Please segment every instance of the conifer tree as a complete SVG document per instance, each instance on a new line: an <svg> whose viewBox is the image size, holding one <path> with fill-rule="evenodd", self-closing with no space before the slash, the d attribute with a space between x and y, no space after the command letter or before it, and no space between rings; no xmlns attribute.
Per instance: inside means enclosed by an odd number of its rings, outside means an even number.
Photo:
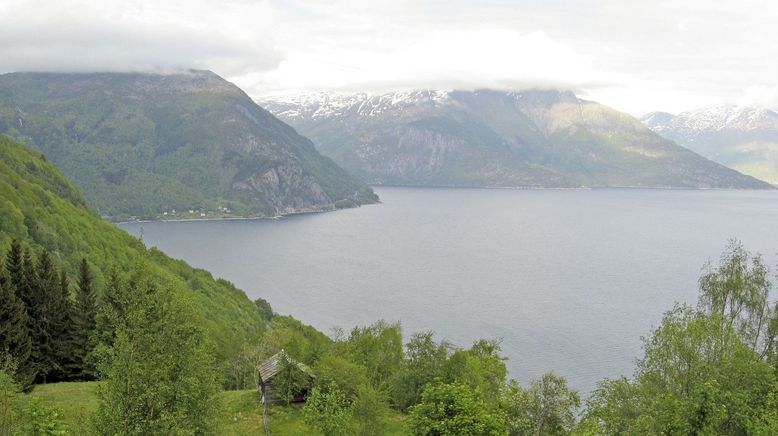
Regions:
<svg viewBox="0 0 778 436"><path fill-rule="evenodd" d="M52 315L58 308L58 299L61 294L59 286L59 278L52 262L50 254L45 249L41 251L34 269L33 282L28 300L28 315L30 315L31 337L33 342L32 351L32 360L36 365L38 372L37 381L46 383L49 372L56 368L56 361L52 344L52 334L55 330L56 316Z"/></svg>
<svg viewBox="0 0 778 436"><path fill-rule="evenodd" d="M54 369L50 377L50 381L59 381L71 379L80 373L80 367L76 361L74 350L74 343L73 306L70 296L70 285L66 272L62 269L58 275L58 286L51 298L51 338Z"/></svg>
<svg viewBox="0 0 778 436"><path fill-rule="evenodd" d="M23 302L16 295L15 290L5 270L0 267L0 355L7 355L12 359L16 367L15 379L23 388L31 385L35 375L32 370L29 362L32 344L29 333L27 312Z"/></svg>
<svg viewBox="0 0 778 436"><path fill-rule="evenodd" d="M32 265L25 263L27 255L23 247L19 241L14 238L11 243L5 259L5 268L8 275L8 279L17 296L27 305L27 301L25 297L29 296L29 288L30 284L28 280L28 275L25 268Z"/></svg>
<svg viewBox="0 0 778 436"><path fill-rule="evenodd" d="M32 321L30 315L28 300L31 293L31 278L32 262L29 255L19 240L13 238L6 256L4 263L8 287L13 290L15 297L23 304L26 322L26 335L29 341L29 351L23 345L19 356L16 356L16 376L19 383L25 388L30 387L37 375L37 366L32 357L33 340L31 330Z"/></svg>
<svg viewBox="0 0 778 436"><path fill-rule="evenodd" d="M81 378L92 378L94 369L87 368L86 358L93 348L93 340L96 324L96 298L91 271L87 259L82 259L79 268L78 284L72 308L72 348L75 368L79 369L77 376Z"/></svg>

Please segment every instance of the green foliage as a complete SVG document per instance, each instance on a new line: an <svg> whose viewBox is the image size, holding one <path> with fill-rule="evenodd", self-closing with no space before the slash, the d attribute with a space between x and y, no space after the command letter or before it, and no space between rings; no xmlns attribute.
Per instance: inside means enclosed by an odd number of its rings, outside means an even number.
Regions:
<svg viewBox="0 0 778 436"><path fill-rule="evenodd" d="M347 199L357 204L377 201L371 189L316 152L312 143L259 107L241 90L212 73L191 71L180 75L126 74L51 74L15 73L0 75L0 131L42 152L83 189L90 205L102 214L119 219L135 216L145 218L161 217L164 212L186 218L198 217L207 210L210 216L273 216L303 201L318 206ZM270 176L280 179L283 190L263 181ZM0 217L14 214L13 208L5 210L0 204ZM27 162L33 172L39 166L36 162ZM263 184L262 189L254 189L253 184Z"/></svg>
<svg viewBox="0 0 778 436"><path fill-rule="evenodd" d="M506 381L507 371L503 359L500 355L500 341L483 339L475 342L469 350L459 350L450 356L443 369L444 378L448 383L455 382L462 383L467 385L482 398L499 398Z"/></svg>
<svg viewBox="0 0 778 436"><path fill-rule="evenodd" d="M336 385L332 383L324 386L318 386L313 389L304 408L305 423L319 430L324 436L337 436L350 434L349 429L349 423L351 416L351 410L348 402L344 394L340 391Z"/></svg>
<svg viewBox="0 0 778 436"><path fill-rule="evenodd" d="M406 357L401 371L398 375L398 379L393 385L393 398L394 402L400 410L406 410L411 406L418 403L421 399L421 395L426 385L442 377L445 366L450 354L445 344L439 344L434 341L432 332L415 333L406 345Z"/></svg>
<svg viewBox="0 0 778 436"><path fill-rule="evenodd" d="M116 327L112 357L101 370L105 377L105 382L99 393L101 402L95 417L96 428L99 433L108 435L183 434L207 434L212 431L219 408L216 395L218 390L211 348L202 330L191 321L193 312L191 305L167 288L149 280L147 266L141 264L121 288L126 305L111 312Z"/></svg>
<svg viewBox="0 0 778 436"><path fill-rule="evenodd" d="M282 350L280 353L278 364L278 371L273 379L274 393L288 405L293 401L296 396L311 384L311 377L295 362Z"/></svg>
<svg viewBox="0 0 778 436"><path fill-rule="evenodd" d="M31 398L28 402L23 414L23 425L22 429L24 434L38 436L62 436L68 434L64 426L61 411L46 404L38 398Z"/></svg>
<svg viewBox="0 0 778 436"><path fill-rule="evenodd" d="M369 326L363 327L355 327L346 341L341 344L350 360L365 368L369 379L375 388L386 388L388 383L400 370L404 357L401 328L399 323L390 324L383 321L379 321Z"/></svg>
<svg viewBox="0 0 778 436"><path fill-rule="evenodd" d="M717 317L720 322L719 330L721 334L727 329L734 329L740 337L740 339L753 350L763 356L774 337L765 337L770 320L774 317L768 299L771 284L768 270L760 256L753 256L747 252L739 241L731 240L722 254L717 269L708 262L705 272L699 280L700 292L700 308L709 314ZM719 345L725 349L729 345L724 342Z"/></svg>
<svg viewBox="0 0 778 436"><path fill-rule="evenodd" d="M568 434L572 431L576 424L577 411L581 403L580 398L576 392L569 389L564 378L549 373L544 375L539 380L533 381L529 389L523 390L517 383L513 382L509 385L505 397L505 403L506 421L509 435L513 436L526 435L561 435Z"/></svg>
<svg viewBox="0 0 778 436"><path fill-rule="evenodd" d="M72 308L72 317L73 333L72 344L73 366L80 369L80 373L73 374L82 379L86 379L94 377L95 368L90 368L87 363L87 357L94 346L96 323L97 303L92 274L90 267L86 259L82 259L79 266L77 287Z"/></svg>
<svg viewBox="0 0 778 436"><path fill-rule="evenodd" d="M325 335L311 326L304 325L299 321L288 316L274 316L269 328L261 341L263 349L261 353L263 357L268 358L283 349L299 361L307 365L313 365L322 357L331 351L332 341Z"/></svg>
<svg viewBox="0 0 778 436"><path fill-rule="evenodd" d="M15 288L4 269L0 265L0 357L7 356L14 361L17 366L21 364L25 368L30 366L30 356L32 348L32 344L29 332L29 326L26 308L23 301L16 296ZM18 380L26 387L33 381L30 372L21 372L15 371Z"/></svg>
<svg viewBox="0 0 778 436"><path fill-rule="evenodd" d="M273 317L273 311L271 306L269 302L262 298L257 298L254 302L260 312L260 316L267 321L271 321Z"/></svg>
<svg viewBox="0 0 778 436"><path fill-rule="evenodd" d="M33 269L23 266L34 264L30 251L48 250L52 263L73 277L77 277L84 258L92 269L92 281L98 300L106 286L106 274L114 267L124 272L129 271L137 259L146 258L149 265L149 274L161 284L190 299L194 305L196 322L204 327L216 347L217 358L226 373L227 363L246 343L258 342L264 330L265 324L257 307L243 293L228 281L214 278L208 271L193 268L182 261L172 259L155 249L146 250L140 241L101 219L98 215L88 209L77 188L38 154L0 135L0 208L13 207L12 220L0 220L0 246L4 251L12 239L17 239L30 248L14 255L12 247L5 257L11 281L16 287L17 296L24 300L33 292L28 288L36 281Z"/></svg>
<svg viewBox="0 0 778 436"><path fill-rule="evenodd" d="M455 383L453 384L444 384L428 385L423 393L421 402L411 408L407 423L409 432L414 435L458 436L473 435L501 435L505 433L504 417L497 412L489 410L485 403L466 385Z"/></svg>
<svg viewBox="0 0 778 436"><path fill-rule="evenodd" d="M227 364L227 378L225 386L227 389L236 390L255 388L258 386L258 373L257 368L263 356L261 345L245 343L237 353L235 353Z"/></svg>
<svg viewBox="0 0 778 436"><path fill-rule="evenodd" d="M11 436L15 434L20 424L18 415L17 404L17 400L19 387L15 382L13 376L9 373L4 365L0 365L0 436Z"/></svg>
<svg viewBox="0 0 778 436"><path fill-rule="evenodd" d="M697 310L687 306L677 306L665 315L661 325L644 342L645 356L637 362L637 370L633 380L603 381L589 400L581 427L582 431L635 434L771 434L778 426L775 413L776 377L775 367L771 365L771 350L774 345L776 315L767 300L771 286L767 269L759 256L752 256L736 241L731 241L723 254L718 268L707 267L700 281L700 304Z"/></svg>
<svg viewBox="0 0 778 436"><path fill-rule="evenodd" d="M36 368L38 376L37 381L45 381L50 372L58 369L58 365L56 353L59 347L57 335L61 327L62 306L61 295L59 288L58 275L53 265L48 251L42 250L34 267L34 278L29 289L30 293L22 296L28 310L32 343L31 359Z"/></svg>
<svg viewBox="0 0 778 436"><path fill-rule="evenodd" d="M354 427L356 434L367 436L385 435L388 431L390 411L387 400L382 392L368 385L361 385L358 390L355 397L351 403L352 425Z"/></svg>

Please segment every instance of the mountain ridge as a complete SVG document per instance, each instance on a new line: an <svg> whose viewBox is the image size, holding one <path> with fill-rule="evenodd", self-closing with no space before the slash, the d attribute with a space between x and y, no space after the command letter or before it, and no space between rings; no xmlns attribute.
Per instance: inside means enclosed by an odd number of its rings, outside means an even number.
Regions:
<svg viewBox="0 0 778 436"><path fill-rule="evenodd" d="M317 212L375 202L377 198L370 188L318 153L310 141L257 105L240 88L209 71L191 70L185 73L166 74L140 73L11 73L0 75L0 131L43 152L84 190L90 204L109 216L158 218L169 212L179 217L191 209L195 215L268 217L305 212Z"/></svg>
<svg viewBox="0 0 778 436"><path fill-rule="evenodd" d="M502 91L484 89L473 91L416 90L372 95L366 94L319 93L260 101L263 106L313 140L320 151L348 170L371 183L382 184L493 187L675 187L698 188L768 188L766 184L709 161L657 135L632 116L580 98L570 91L550 90Z"/></svg>
<svg viewBox="0 0 778 436"><path fill-rule="evenodd" d="M675 114L660 112L649 113L641 119L649 128L710 159L778 186L778 113L766 108L730 105L717 105Z"/></svg>

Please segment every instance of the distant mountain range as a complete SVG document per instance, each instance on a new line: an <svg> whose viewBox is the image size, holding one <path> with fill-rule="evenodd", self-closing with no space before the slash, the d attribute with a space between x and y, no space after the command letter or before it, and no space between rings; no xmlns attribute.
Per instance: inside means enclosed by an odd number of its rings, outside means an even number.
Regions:
<svg viewBox="0 0 778 436"><path fill-rule="evenodd" d="M580 99L571 92L538 90L518 92L480 90L474 92L419 91L390 93L381 95L320 93L280 99L262 100L260 104L314 141L320 151L357 176L376 184L492 187L675 187L698 188L767 188L765 183L715 163L656 134L633 117L597 103Z"/></svg>
<svg viewBox="0 0 778 436"><path fill-rule="evenodd" d="M319 154L310 141L254 103L242 90L213 73L206 71L190 71L178 74L164 75L131 73L58 74L40 73L15 73L0 75L0 132L40 151L69 177L82 187L88 202L102 214L116 218L137 217L272 216L303 212L322 211L377 201L377 197L368 186Z"/></svg>
<svg viewBox="0 0 778 436"><path fill-rule="evenodd" d="M715 106L682 113L675 115L663 112L651 113L642 118L643 122L654 131L714 161L778 186L778 113L763 108L728 106Z"/></svg>

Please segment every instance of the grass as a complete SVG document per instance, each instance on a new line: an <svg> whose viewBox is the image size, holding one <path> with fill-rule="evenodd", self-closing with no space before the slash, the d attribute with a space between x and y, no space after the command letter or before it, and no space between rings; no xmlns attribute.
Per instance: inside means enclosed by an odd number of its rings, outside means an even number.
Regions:
<svg viewBox="0 0 778 436"><path fill-rule="evenodd" d="M64 423L70 434L81 434L98 405L97 390L100 382L65 382L36 386L32 393L24 396L22 401L28 401L33 397L40 398L44 403L57 409L61 414ZM252 390L224 391L220 394L222 402L222 411L217 431L217 435L253 436L264 434L261 404L256 391ZM290 406L270 406L269 413L270 430L272 436L297 435L318 435L321 434L304 423L302 408L296 405ZM390 419L386 435L406 435L402 415Z"/></svg>

